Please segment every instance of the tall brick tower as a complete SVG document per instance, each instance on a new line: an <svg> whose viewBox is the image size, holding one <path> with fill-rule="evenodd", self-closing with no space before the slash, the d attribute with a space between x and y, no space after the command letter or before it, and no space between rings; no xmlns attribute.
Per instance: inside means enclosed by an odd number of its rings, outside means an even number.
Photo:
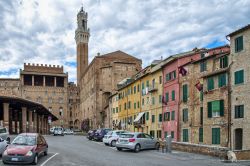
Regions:
<svg viewBox="0 0 250 166"><path fill-rule="evenodd" d="M83 9L83 7L81 7L81 8L77 15L77 28L75 32L75 39L77 47L77 85L79 85L81 78L88 66L88 43L90 34L89 33L89 29L87 26L87 20L88 14Z"/></svg>

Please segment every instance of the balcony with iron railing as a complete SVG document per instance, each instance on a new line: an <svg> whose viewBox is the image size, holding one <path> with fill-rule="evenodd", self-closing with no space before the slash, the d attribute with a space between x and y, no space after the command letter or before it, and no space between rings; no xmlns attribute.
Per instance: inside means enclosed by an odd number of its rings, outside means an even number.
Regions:
<svg viewBox="0 0 250 166"><path fill-rule="evenodd" d="M148 87L148 92L152 93L153 92L157 91L158 89L158 85L156 83L151 85Z"/></svg>

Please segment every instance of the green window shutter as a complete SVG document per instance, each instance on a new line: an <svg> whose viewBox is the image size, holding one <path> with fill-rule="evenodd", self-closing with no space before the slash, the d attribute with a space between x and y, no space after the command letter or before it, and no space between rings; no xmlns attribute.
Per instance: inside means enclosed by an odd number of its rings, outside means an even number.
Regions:
<svg viewBox="0 0 250 166"><path fill-rule="evenodd" d="M158 121L161 122L162 122L162 114L159 114L159 118Z"/></svg>
<svg viewBox="0 0 250 166"><path fill-rule="evenodd" d="M175 99L175 91L173 89L172 94L172 101L176 100Z"/></svg>
<svg viewBox="0 0 250 166"><path fill-rule="evenodd" d="M208 114L208 118L212 118L212 102L208 102L208 107L207 108Z"/></svg>
<svg viewBox="0 0 250 166"><path fill-rule="evenodd" d="M203 142L203 128L199 128L199 142Z"/></svg>
<svg viewBox="0 0 250 166"><path fill-rule="evenodd" d="M220 74L218 77L218 87L222 87L226 85L226 73L222 73L224 74Z"/></svg>
<svg viewBox="0 0 250 166"><path fill-rule="evenodd" d="M149 81L147 79L146 83L146 87L149 87Z"/></svg>
<svg viewBox="0 0 250 166"><path fill-rule="evenodd" d="M142 91L144 88L144 83L142 83Z"/></svg>
<svg viewBox="0 0 250 166"><path fill-rule="evenodd" d="M234 75L235 75L235 84L240 84L244 82L244 70L239 70L241 71L236 71Z"/></svg>
<svg viewBox="0 0 250 166"><path fill-rule="evenodd" d="M164 138L167 138L168 134L168 132L164 132Z"/></svg>
<svg viewBox="0 0 250 166"><path fill-rule="evenodd" d="M137 88L137 92L140 92L140 85L138 83Z"/></svg>
<svg viewBox="0 0 250 166"><path fill-rule="evenodd" d="M156 122L155 121L155 115L152 115L152 123Z"/></svg>
<svg viewBox="0 0 250 166"><path fill-rule="evenodd" d="M184 85L183 86L183 102L187 102L188 98L188 85L186 84Z"/></svg>
<svg viewBox="0 0 250 166"><path fill-rule="evenodd" d="M134 109L136 109L136 102L134 102Z"/></svg>
<svg viewBox="0 0 250 166"><path fill-rule="evenodd" d="M183 122L187 122L188 120L188 109L183 109Z"/></svg>
<svg viewBox="0 0 250 166"><path fill-rule="evenodd" d="M169 100L169 93L168 92L165 94L166 98L166 102L170 101Z"/></svg>
<svg viewBox="0 0 250 166"><path fill-rule="evenodd" d="M203 91L200 91L200 101L203 101Z"/></svg>
<svg viewBox="0 0 250 166"><path fill-rule="evenodd" d="M224 100L220 100L220 116L224 116Z"/></svg>
<svg viewBox="0 0 250 166"><path fill-rule="evenodd" d="M116 113L118 113L118 107L116 107Z"/></svg>
<svg viewBox="0 0 250 166"><path fill-rule="evenodd" d="M239 36L241 37L237 37L235 40L235 52L241 52L239 51L243 50L243 36Z"/></svg>
<svg viewBox="0 0 250 166"><path fill-rule="evenodd" d="M172 111L171 114L171 120L175 120L175 111Z"/></svg>
<svg viewBox="0 0 250 166"><path fill-rule="evenodd" d="M138 100L137 104L137 108L140 108L140 102Z"/></svg>
<svg viewBox="0 0 250 166"><path fill-rule="evenodd" d="M136 92L136 86L134 86L134 95Z"/></svg>
<svg viewBox="0 0 250 166"><path fill-rule="evenodd" d="M188 142L189 138L188 137L188 129L183 129L183 142Z"/></svg>
<svg viewBox="0 0 250 166"><path fill-rule="evenodd" d="M213 90L214 88L214 81L213 77L209 77L207 80L207 90Z"/></svg>
<svg viewBox="0 0 250 166"><path fill-rule="evenodd" d="M171 138L174 138L174 131L171 131Z"/></svg>
<svg viewBox="0 0 250 166"><path fill-rule="evenodd" d="M144 104L144 97L142 100L142 107Z"/></svg>
<svg viewBox="0 0 250 166"><path fill-rule="evenodd" d="M200 107L200 124L203 125L203 107Z"/></svg>
<svg viewBox="0 0 250 166"><path fill-rule="evenodd" d="M132 108L131 107L131 102L129 101L128 105L128 109Z"/></svg>
<svg viewBox="0 0 250 166"><path fill-rule="evenodd" d="M159 95L159 103L162 103L162 95Z"/></svg>
<svg viewBox="0 0 250 166"><path fill-rule="evenodd" d="M146 120L149 120L149 112L146 112Z"/></svg>
<svg viewBox="0 0 250 166"><path fill-rule="evenodd" d="M176 71L173 71L173 77L175 80L176 76Z"/></svg>

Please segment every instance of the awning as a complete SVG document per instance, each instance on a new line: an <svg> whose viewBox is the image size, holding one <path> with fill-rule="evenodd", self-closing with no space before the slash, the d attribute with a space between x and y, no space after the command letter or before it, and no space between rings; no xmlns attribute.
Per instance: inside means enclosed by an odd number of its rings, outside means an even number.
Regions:
<svg viewBox="0 0 250 166"><path fill-rule="evenodd" d="M138 122L145 113L146 112L140 112L134 120L134 122Z"/></svg>

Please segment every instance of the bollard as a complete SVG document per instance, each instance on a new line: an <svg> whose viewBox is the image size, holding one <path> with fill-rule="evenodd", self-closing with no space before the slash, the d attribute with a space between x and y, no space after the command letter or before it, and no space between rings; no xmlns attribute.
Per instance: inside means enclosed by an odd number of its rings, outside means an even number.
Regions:
<svg viewBox="0 0 250 166"><path fill-rule="evenodd" d="M166 152L171 153L172 151L172 146L171 148L172 144L172 139L171 135L168 135L166 138L167 141Z"/></svg>

